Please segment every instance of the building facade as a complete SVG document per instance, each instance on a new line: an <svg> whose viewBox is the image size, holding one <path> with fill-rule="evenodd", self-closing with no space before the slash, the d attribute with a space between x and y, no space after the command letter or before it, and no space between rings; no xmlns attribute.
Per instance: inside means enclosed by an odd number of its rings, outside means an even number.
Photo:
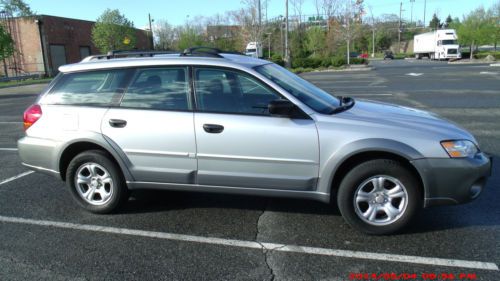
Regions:
<svg viewBox="0 0 500 281"><path fill-rule="evenodd" d="M5 64L0 68L0 72L4 77L6 69L8 76L15 76L31 74L38 74L52 76L57 74L59 66L71 63L75 63L89 55L98 54L99 51L92 42L92 28L96 22L74 19L44 15L39 15L31 17L23 17L2 19L2 23L13 38L16 50L13 56L0 63ZM137 37L135 49L141 49L143 50L152 49L150 37L148 31L136 29L136 37Z"/></svg>

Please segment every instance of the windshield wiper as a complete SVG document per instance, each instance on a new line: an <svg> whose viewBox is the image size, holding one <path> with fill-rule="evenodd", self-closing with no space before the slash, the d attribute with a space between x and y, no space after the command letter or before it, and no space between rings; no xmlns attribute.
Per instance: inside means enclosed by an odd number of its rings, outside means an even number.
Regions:
<svg viewBox="0 0 500 281"><path fill-rule="evenodd" d="M339 101L339 106L332 110L330 114L336 114L350 109L355 105L355 101L353 98L349 97L344 97L340 96L339 98L338 96L340 103Z"/></svg>

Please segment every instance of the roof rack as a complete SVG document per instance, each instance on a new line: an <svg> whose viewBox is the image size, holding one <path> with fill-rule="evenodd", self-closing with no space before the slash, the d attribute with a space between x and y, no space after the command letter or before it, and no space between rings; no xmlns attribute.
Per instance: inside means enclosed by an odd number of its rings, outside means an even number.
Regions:
<svg viewBox="0 0 500 281"><path fill-rule="evenodd" d="M243 55L242 53L231 51L224 51L217 48L202 46L196 46L198 47L193 47L185 49L180 55L181 56L193 56L210 57L214 57L222 58L224 57L219 54L225 53L226 54L232 54Z"/></svg>
<svg viewBox="0 0 500 281"><path fill-rule="evenodd" d="M224 51L216 48L201 46L186 48L183 52L163 51L137 50L116 50L110 51L106 54L95 55L84 58L81 62L86 62L94 60L109 59L117 58L132 57L152 57L156 55L173 54L179 54L180 56L201 57L210 57L223 58L222 53L228 54L232 54L243 55L242 53L231 51Z"/></svg>
<svg viewBox="0 0 500 281"><path fill-rule="evenodd" d="M113 50L111 51L110 51L106 54L104 54L89 56L83 59L82 62L85 62L95 60L108 59L128 57L152 57L156 55L171 54L179 54L179 52L167 51L162 51L140 50Z"/></svg>

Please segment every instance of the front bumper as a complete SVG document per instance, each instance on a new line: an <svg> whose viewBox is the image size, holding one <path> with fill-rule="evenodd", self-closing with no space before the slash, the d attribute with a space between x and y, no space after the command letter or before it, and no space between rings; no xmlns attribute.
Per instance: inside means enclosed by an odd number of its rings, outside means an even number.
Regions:
<svg viewBox="0 0 500 281"><path fill-rule="evenodd" d="M491 158L483 153L479 153L473 158L429 158L419 159L411 161L420 174L425 189L424 207L440 205L462 204L473 200L477 198L485 187L487 179L491 174L492 168L492 162Z"/></svg>

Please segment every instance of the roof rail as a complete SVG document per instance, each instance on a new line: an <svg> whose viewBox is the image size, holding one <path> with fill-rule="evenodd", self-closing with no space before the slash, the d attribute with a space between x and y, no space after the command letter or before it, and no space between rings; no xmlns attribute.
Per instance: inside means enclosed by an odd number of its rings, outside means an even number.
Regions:
<svg viewBox="0 0 500 281"><path fill-rule="evenodd" d="M94 60L108 59L108 60L113 58L134 57L152 57L156 55L169 54L177 54L180 52L166 51L160 51L140 50L114 50L110 51L106 54L95 55L86 57L80 62L86 62Z"/></svg>
<svg viewBox="0 0 500 281"><path fill-rule="evenodd" d="M81 62L86 62L94 60L111 59L115 58L134 57L152 57L156 55L173 54L178 54L181 56L202 57L210 57L223 58L222 53L228 54L232 54L243 55L242 53L231 51L225 51L215 48L202 46L198 46L185 49L182 53L171 51L162 51L140 50L114 50L110 51L106 54L95 55L84 58Z"/></svg>
<svg viewBox="0 0 500 281"><path fill-rule="evenodd" d="M223 51L219 49L210 47L198 46L197 47L193 47L185 49L180 55L181 56L196 56L211 57L224 58L219 54L223 53Z"/></svg>

